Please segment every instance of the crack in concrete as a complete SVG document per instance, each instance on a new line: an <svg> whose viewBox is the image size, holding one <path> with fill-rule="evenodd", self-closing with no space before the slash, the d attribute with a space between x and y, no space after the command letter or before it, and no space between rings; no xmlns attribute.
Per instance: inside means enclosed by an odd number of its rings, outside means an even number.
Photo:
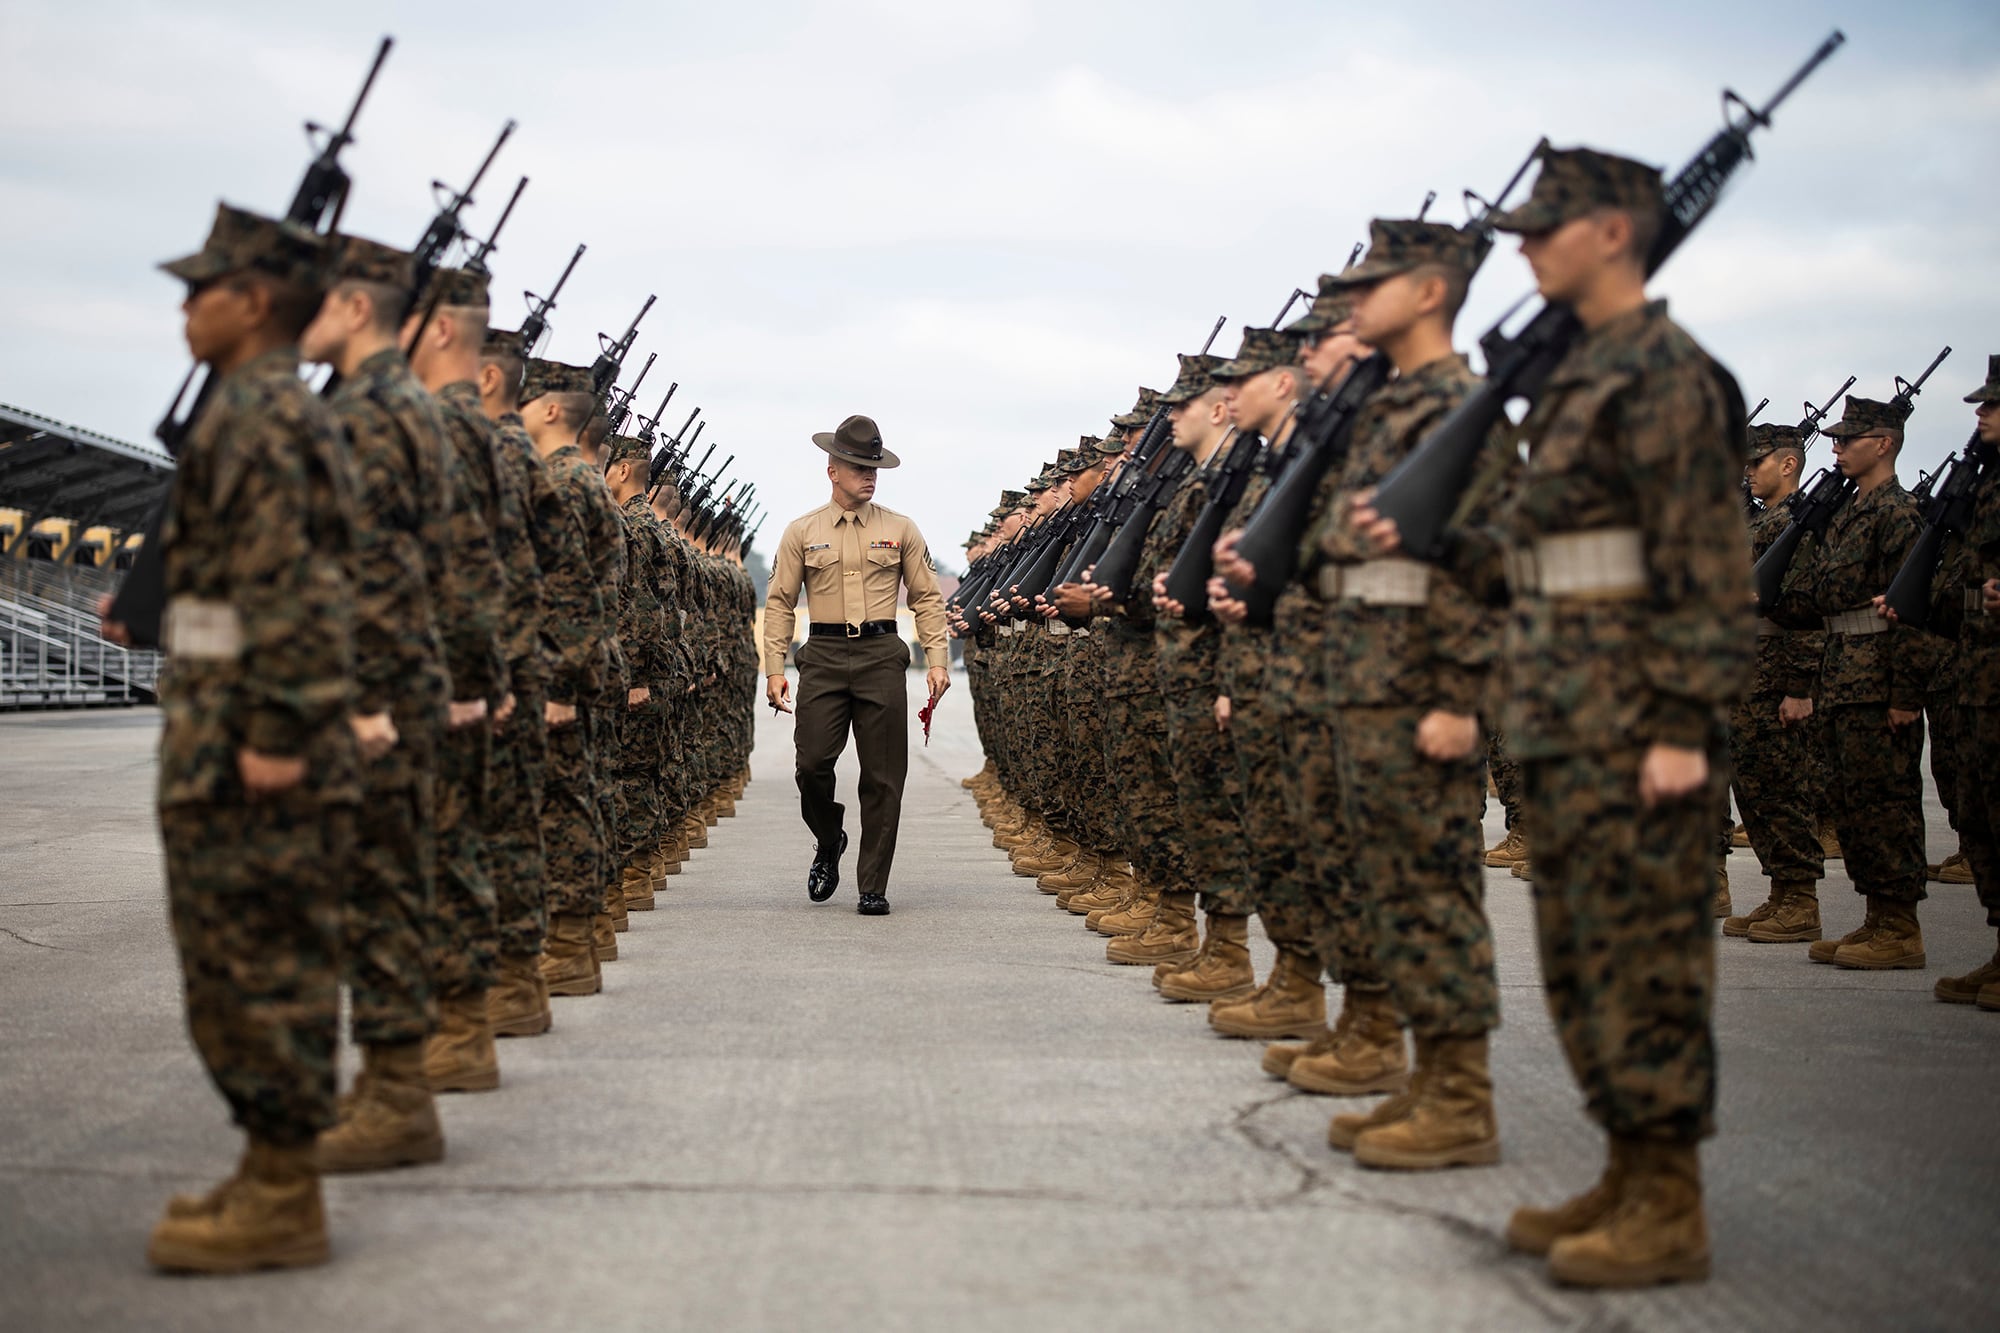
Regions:
<svg viewBox="0 0 2000 1333"><path fill-rule="evenodd" d="M9 927L0 926L0 933L10 937L24 944L53 951L66 952L82 952L82 951L49 943L35 939Z"/></svg>

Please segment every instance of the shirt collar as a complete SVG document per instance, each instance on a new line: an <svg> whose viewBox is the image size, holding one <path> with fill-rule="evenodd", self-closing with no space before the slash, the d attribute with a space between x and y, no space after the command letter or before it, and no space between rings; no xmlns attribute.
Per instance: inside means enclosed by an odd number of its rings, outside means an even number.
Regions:
<svg viewBox="0 0 2000 1333"><path fill-rule="evenodd" d="M845 510L837 503L830 503L829 508L833 515L835 525L850 521L862 528L867 527L873 514L872 501L868 501L852 512Z"/></svg>

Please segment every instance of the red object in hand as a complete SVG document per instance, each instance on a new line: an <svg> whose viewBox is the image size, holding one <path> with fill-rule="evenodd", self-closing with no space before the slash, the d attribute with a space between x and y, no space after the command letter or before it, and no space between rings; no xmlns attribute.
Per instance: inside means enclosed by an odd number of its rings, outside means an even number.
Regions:
<svg viewBox="0 0 2000 1333"><path fill-rule="evenodd" d="M937 703L937 698L931 698L919 712L918 718L922 725L925 745L927 747L930 736L932 719Z"/></svg>

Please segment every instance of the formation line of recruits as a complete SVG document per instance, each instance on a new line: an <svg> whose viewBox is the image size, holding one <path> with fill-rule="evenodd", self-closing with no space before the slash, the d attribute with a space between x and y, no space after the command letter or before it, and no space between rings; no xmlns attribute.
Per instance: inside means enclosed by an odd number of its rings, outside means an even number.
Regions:
<svg viewBox="0 0 2000 1333"><path fill-rule="evenodd" d="M1479 833L1490 752L1519 796L1548 1008L1605 1150L1597 1180L1571 1200L1517 1209L1505 1237L1565 1284L1623 1286L1705 1278L1711 1264L1697 1146L1714 1132L1715 856L1727 809L1731 747L1783 738L1744 811L1774 890L1744 930L1818 941L1803 905L1821 866L1809 808L1769 788L1772 764L1798 772L1804 729L1779 726L1778 705L1830 714L1832 809L1868 919L1853 935L1812 945L1815 959L1855 967L1922 965L1913 909L1925 881L1914 783L1922 703L1939 637L1887 622L1874 607L1916 525L1893 471L1902 431L1882 403L1854 397L1830 434L1862 497L1798 563L1774 626L1755 623L1742 480L1762 488L1783 436L1745 437L1734 383L1646 291L1644 260L1662 222L1662 177L1641 162L1583 148L1545 151L1530 199L1491 222L1518 237L1543 298L1571 307L1585 328L1524 423L1492 441L1435 563L1403 556L1396 526L1368 509L1369 490L1480 382L1453 342L1454 320L1484 249L1476 234L1423 220L1377 219L1363 262L1322 279L1310 312L1284 328L1246 328L1234 357L1182 356L1177 379L1007 493L966 549L975 563L1104 488L1158 408L1195 465L1155 516L1125 600L1083 578L1029 600L1000 587L978 605L952 604L987 765L967 782L1013 866L1103 936L1110 963L1149 967L1161 998L1205 1004L1216 1033L1265 1040L1262 1070L1310 1093L1383 1100L1330 1120L1328 1144L1368 1168L1418 1170L1495 1164L1502 1148L1487 1039L1500 1020ZM2000 926L1991 777L2000 753L2000 483L1987 468L1975 521L1938 578L1933 629L1956 638L1958 828L1990 922ZM1297 405L1373 350L1395 371L1359 410L1348 447L1319 485L1291 579L1265 624L1233 592L1257 581L1237 538L1291 452ZM1216 544L1204 608L1170 600L1165 577L1223 476L1219 462L1246 433L1264 443ZM2000 957L1938 993L2000 1009ZM1975 400L1981 440L2000 436L2000 357ZM1246 944L1253 914L1278 953L1260 984Z"/></svg>
<svg viewBox="0 0 2000 1333"><path fill-rule="evenodd" d="M151 1236L149 1260L165 1270L219 1272L320 1262L329 1254L319 1176L439 1161L446 1147L434 1094L500 1087L496 1038L549 1034L551 997L598 994L630 911L643 910L744 789L754 717L753 593L731 525L698 543L671 480L647 500L648 446L612 435L586 368L530 358L518 335L491 329L484 273L443 267L419 295L411 254L355 236L333 237L224 205L202 250L163 267L186 284L186 339L214 385L177 461L163 536L167 595L158 799L171 913L193 1042L248 1143L236 1172L206 1194L173 1198ZM363 1066L348 1092L335 1098L341 986ZM322 399L300 380L301 359L334 369L338 388Z"/></svg>

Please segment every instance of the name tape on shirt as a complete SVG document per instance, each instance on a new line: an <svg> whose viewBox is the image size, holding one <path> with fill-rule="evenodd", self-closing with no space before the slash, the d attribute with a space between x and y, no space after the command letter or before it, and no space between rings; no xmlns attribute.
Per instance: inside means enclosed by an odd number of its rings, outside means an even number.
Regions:
<svg viewBox="0 0 2000 1333"><path fill-rule="evenodd" d="M831 548L831 543L817 543L815 544L809 544L804 547L804 551L808 553Z"/></svg>

